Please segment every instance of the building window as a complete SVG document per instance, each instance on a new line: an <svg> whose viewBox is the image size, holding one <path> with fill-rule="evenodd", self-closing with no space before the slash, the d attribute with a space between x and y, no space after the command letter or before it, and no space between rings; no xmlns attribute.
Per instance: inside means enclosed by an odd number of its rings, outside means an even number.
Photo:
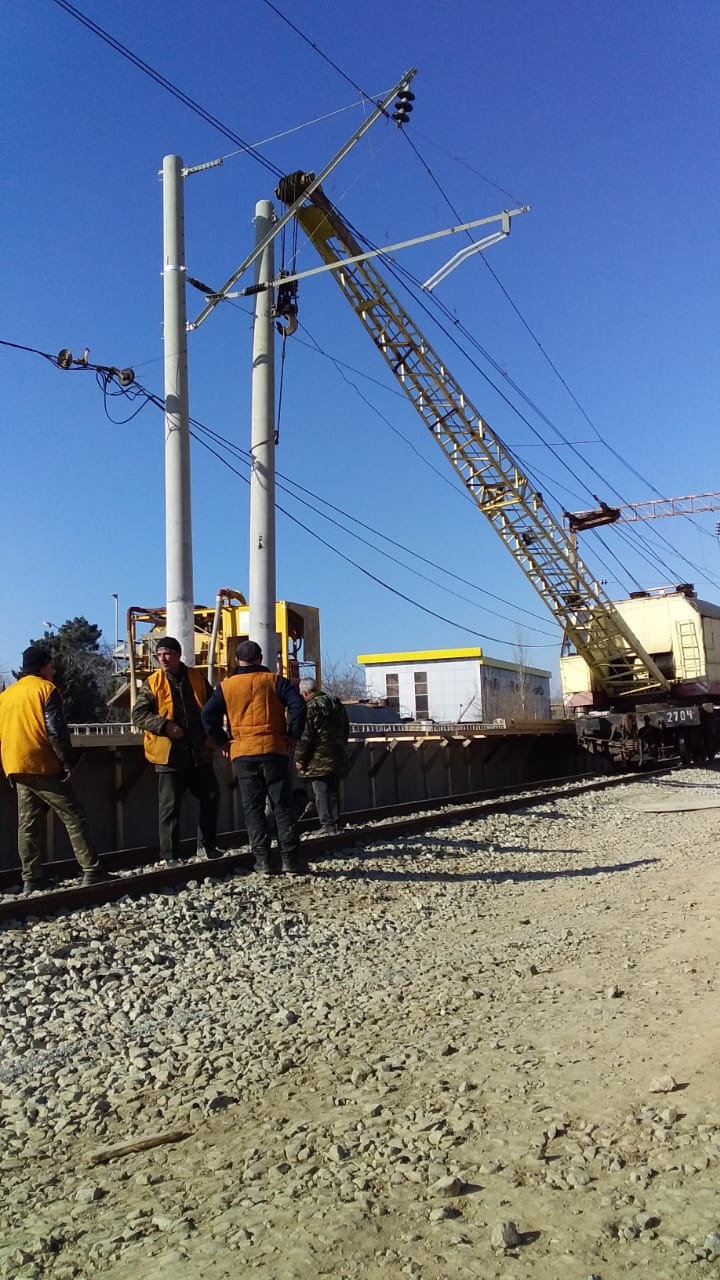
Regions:
<svg viewBox="0 0 720 1280"><path fill-rule="evenodd" d="M395 674L386 674L386 702L389 707L399 712L400 707L399 692L399 675Z"/></svg>
<svg viewBox="0 0 720 1280"><path fill-rule="evenodd" d="M415 707L415 718L418 720L426 720L429 716L428 685L427 680L427 672L414 672L414 679Z"/></svg>

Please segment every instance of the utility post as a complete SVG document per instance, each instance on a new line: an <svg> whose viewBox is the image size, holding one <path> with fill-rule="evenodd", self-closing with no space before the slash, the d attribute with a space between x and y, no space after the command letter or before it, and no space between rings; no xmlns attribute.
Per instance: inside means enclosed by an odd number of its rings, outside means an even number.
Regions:
<svg viewBox="0 0 720 1280"><path fill-rule="evenodd" d="M163 232L165 423L166 562L167 632L180 640L184 662L190 667L195 665L190 463L189 406L186 318L183 165L180 156L166 155L163 161Z"/></svg>
<svg viewBox="0 0 720 1280"><path fill-rule="evenodd" d="M114 638L113 661L113 671L117 674L119 669L118 660L119 638L119 593L113 592L109 594L114 600Z"/></svg>
<svg viewBox="0 0 720 1280"><path fill-rule="evenodd" d="M275 407L273 291L269 289L255 294L253 341L251 436L249 595L249 636L262 647L265 665L275 671L277 650L276 623L275 461ZM256 247L267 236L276 219L272 202L263 199L257 203L255 213ZM257 260L256 284L269 283L274 279L274 241L270 240Z"/></svg>

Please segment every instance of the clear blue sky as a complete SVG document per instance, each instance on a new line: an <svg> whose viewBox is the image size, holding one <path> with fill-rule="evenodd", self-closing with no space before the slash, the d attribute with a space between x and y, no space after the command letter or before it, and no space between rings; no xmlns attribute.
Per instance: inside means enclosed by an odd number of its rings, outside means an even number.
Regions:
<svg viewBox="0 0 720 1280"><path fill-rule="evenodd" d="M495 213L520 200L533 209L487 257L517 312L479 258L465 265L439 289L440 297L554 426L522 404L508 382L477 355L482 369L526 415L537 436L430 320L427 331L490 422L538 479L544 493L575 510L593 504L589 492L616 502L718 489L718 8L707 3L459 3L277 5L371 95L389 88L409 65L418 67L411 138L463 220ZM233 145L49 0L6 5L1 56L4 105L1 338L51 352L91 347L91 360L134 367L143 383L162 394L161 190L158 173L164 154L178 152L189 166L227 154ZM353 660L357 652L478 644L506 659L522 634L530 662L555 668L558 630L483 518L467 500L420 421L396 393L382 362L329 277L309 282L301 289L300 340L288 341L278 470L442 566L439 571L395 551L405 564L392 564L283 494L280 501L324 537L372 572L451 621L435 619L381 589L281 515L278 526L278 595L320 606L324 649L336 661ZM0 669L13 667L30 637L79 613L113 634L113 590L123 610L164 601L163 414L148 406L131 423L113 426L91 373L62 373L38 357L3 348ZM282 170L319 169L363 118L357 92L262 1L127 0L121 7L83 0L78 7L251 143L286 134L261 149ZM382 121L334 175L327 193L376 244L449 226L455 220L440 192L398 131ZM586 557L613 595L676 581L695 581L702 596L720 600L719 514L633 526L632 544L617 530L587 536ZM251 157L235 156L185 185L188 271L204 281L223 282L253 242L251 219L257 199L272 197L273 178ZM193 445L194 556L196 600L211 603L219 586L247 589L248 487L199 445ZM225 305L190 340L191 413L246 448L249 440L250 321L246 312ZM457 247L455 241L403 255L403 264L423 279ZM412 575L408 564L442 582L447 569L509 601L495 603L471 588L449 581L466 600ZM578 401L583 414L538 348L537 339ZM299 132L287 132L325 113L342 112ZM351 366L344 374L312 345ZM299 265L317 265L302 243Z"/></svg>

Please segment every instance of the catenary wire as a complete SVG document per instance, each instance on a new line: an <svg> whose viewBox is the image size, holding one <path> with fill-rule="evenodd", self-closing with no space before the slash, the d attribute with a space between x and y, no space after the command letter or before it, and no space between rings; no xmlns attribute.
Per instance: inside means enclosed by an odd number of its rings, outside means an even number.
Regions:
<svg viewBox="0 0 720 1280"><path fill-rule="evenodd" d="M296 133L363 105L364 100L359 100L313 118L291 128L258 141L251 145L253 149L281 140ZM247 153L248 147L244 146L218 157L216 159L224 161ZM380 97L383 98L389 90L384 90Z"/></svg>
<svg viewBox="0 0 720 1280"><path fill-rule="evenodd" d="M359 520L310 490L283 476L284 484L280 479L276 480L276 487L362 544L438 588L477 608L477 603L446 585L431 578L347 527L342 523L317 508L318 501L370 532L420 560L435 567L441 572L448 573L443 567L412 551L395 540ZM250 466L250 458L245 456L247 452L192 418L194 428L205 435ZM486 612L509 622L518 624L518 620L484 606ZM466 583L472 588L496 599L503 599L471 583ZM529 628L545 636L551 633L539 627ZM292 488L307 494L314 502L303 499ZM517 606L511 606L534 617L539 616ZM448 575L463 581L457 574ZM283 473L276 472L279 478Z"/></svg>
<svg viewBox="0 0 720 1280"><path fill-rule="evenodd" d="M104 407L107 418L115 425L123 425L136 417L143 407L149 403L164 413L165 409L164 402L160 396L136 381L127 387L111 387L111 376L105 367L88 364L78 365L73 371L91 370L95 372L98 384L103 392ZM141 403L132 413L122 420L114 419L110 413L107 402L110 395L115 397L120 396L131 402L140 397ZM250 459L249 452L241 449L228 440L204 425L195 418L191 418L191 422L197 430L205 432L225 447L244 459ZM507 601L491 592L453 574L440 565L432 565L438 570L456 578L479 592L497 600L520 612L527 613L530 617L540 617L531 611ZM0 339L0 345L38 355L50 362L54 367L58 368L57 357L36 348ZM315 494L301 486L296 485L315 499L330 506L348 519L362 525L363 523L356 518L329 503L319 495ZM404 547L387 536L380 533L380 537L404 550L431 565L434 563ZM289 478L278 472L281 479L286 481L290 484L296 483ZM380 554L388 555L379 548L373 547ZM345 529L352 536L359 537L350 530ZM409 566L405 565L412 572L417 572ZM293 494L297 501L303 501ZM310 506L309 502L303 505ZM371 531L378 533L377 529ZM357 539L364 542L364 539ZM510 621L514 619L504 619Z"/></svg>
<svg viewBox="0 0 720 1280"><path fill-rule="evenodd" d="M241 149L246 151L267 170L277 177L283 176L281 170L260 153L253 145L249 143L166 77L66 0L52 0L57 5L146 75Z"/></svg>
<svg viewBox="0 0 720 1280"><path fill-rule="evenodd" d="M116 425L123 425L133 419L141 410L145 403L151 402L164 413L164 403L161 398L136 382L127 387L115 387L112 382L111 371L105 366L99 366L88 362L67 371L78 372L85 370L95 371L99 384L103 390L105 409L108 419ZM124 419L114 419L110 413L107 404L107 399L109 395L116 397L121 396L126 399L132 400L139 396L143 397L143 403ZM47 360L58 368L57 356L52 354L24 344L20 344L0 339L0 345L13 349L35 354ZM458 579L474 589L500 601L519 611L527 613L538 618L538 614L533 615L531 611L524 609L520 606L514 605L500 597L495 596L491 593L464 579ZM613 552L607 547L602 538L598 534L598 539L605 548L607 552L626 573L624 566L620 564ZM612 574L611 568L596 550L596 557L606 571ZM361 524L356 518L346 512L341 512L346 518ZM225 441L223 437L218 437L227 447L235 449L231 442ZM417 555L408 548L404 548L401 543L396 545L413 555ZM627 575L636 585L640 590L640 585L632 575ZM433 565L442 572L449 573L443 566ZM200 429L210 431L194 419ZM321 502L326 502L318 495L311 495ZM381 533L380 536L390 542L394 541ZM417 559L425 559L418 555ZM701 572L702 577L707 576ZM430 560L428 563L433 564Z"/></svg>
<svg viewBox="0 0 720 1280"><path fill-rule="evenodd" d="M276 176L282 176L281 171L257 151L256 146L247 142L173 83L66 0L52 0L60 7L163 88L196 113L202 119L238 145L240 149L251 155L262 165ZM373 98L368 94L331 59L316 43L312 41L274 5L268 0L263 1L327 62L367 101L374 102ZM601 440L624 466L629 464L599 436ZM659 531L654 531L657 537L673 550L672 545ZM574 400L592 427L596 429L579 403ZM692 569L702 572L694 563L683 557ZM534 338L554 369L555 368L536 337ZM573 394L556 369L555 370L569 393ZM515 309L530 333L533 333L516 308ZM701 527L691 517L687 517L695 527ZM498 280L490 265L485 262L492 275ZM707 571L708 577L717 584L717 580ZM659 497L659 492L654 486L650 486ZM510 302L515 305L506 293Z"/></svg>
<svg viewBox="0 0 720 1280"><path fill-rule="evenodd" d="M441 614L401 591L347 555L306 525L289 511L278 504L277 509L297 526L303 530L345 562L393 595L416 607L421 611L463 632L499 645L511 645L516 642L487 634L466 626ZM191 430L190 434L195 439L233 473L249 485L250 479L245 476L196 432ZM556 649L556 643L538 644L527 642L527 648Z"/></svg>
<svg viewBox="0 0 720 1280"><path fill-rule="evenodd" d="M430 311L423 298L413 293L414 300L453 343L481 376L568 472L584 489L588 497L594 500L595 495L581 477L559 453L555 442L546 441L528 418L518 408L444 325ZM432 295L435 302L448 320L457 327L475 348L492 361L493 359L469 332L436 297ZM421 288L420 283L407 269L386 259L386 265L389 272L399 284L408 279L416 290ZM595 467L580 455L575 447L554 424L550 423L565 445L602 481L603 477ZM663 538L673 553L690 565L693 570L717 585L718 581L710 571L705 571L681 554L667 540ZM348 223L357 238L365 241L372 247L376 247L354 227ZM637 581L627 565L621 565L628 580ZM528 476L534 480L531 469L525 468ZM552 490L549 490L554 501L561 507ZM528 399L521 389L517 388L523 399ZM627 504L627 499L618 494L622 502ZM619 558L612 553L614 558L620 563ZM644 558L649 558L647 551ZM637 583L639 590L642 584Z"/></svg>
<svg viewBox="0 0 720 1280"><path fill-rule="evenodd" d="M481 254L482 263L494 280L525 329L600 443L623 465L657 496L662 496L655 486L625 459L602 435L510 295L485 255ZM403 131L405 139L458 222L462 221L461 215L407 132ZM600 479L608 483L603 475L568 441L559 428L541 413L542 418L572 450L579 459ZM698 566L680 554L659 530L652 529L652 536L681 558L696 572L702 572ZM653 558L672 575L672 569L659 557L659 553L650 550L650 536L639 536L647 547L647 558ZM610 483L609 488L623 504L629 504L629 499ZM528 403L528 399L512 378L508 380ZM696 527L702 527L692 517L688 517ZM465 234L469 241L473 241L469 231ZM716 583L720 586L720 581L711 577ZM503 370L498 371L507 377ZM483 352L487 358L489 353ZM499 368L493 361L494 367ZM537 406L533 406L538 413Z"/></svg>
<svg viewBox="0 0 720 1280"><path fill-rule="evenodd" d="M207 123L218 130L250 154L267 169L277 176L282 176L280 170L259 153L254 145L247 142L167 78L66 0L52 0L60 7L163 88L192 110ZM268 0L263 1L286 22L358 92L369 102L375 101L322 50Z"/></svg>

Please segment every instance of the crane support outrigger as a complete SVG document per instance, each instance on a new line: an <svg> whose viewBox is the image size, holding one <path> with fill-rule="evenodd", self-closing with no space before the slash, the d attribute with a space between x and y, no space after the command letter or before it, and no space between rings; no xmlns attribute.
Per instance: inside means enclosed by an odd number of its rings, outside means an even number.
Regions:
<svg viewBox="0 0 720 1280"><path fill-rule="evenodd" d="M672 685L631 631L603 589L582 562L561 524L552 515L516 460L476 408L370 260L362 258L364 250L319 186L312 189L314 174L297 171L281 180L276 195L289 206L308 188L308 202L296 209L296 218L324 261L337 266L332 275L426 426L478 505L591 670L599 702L611 705L670 691Z"/></svg>

